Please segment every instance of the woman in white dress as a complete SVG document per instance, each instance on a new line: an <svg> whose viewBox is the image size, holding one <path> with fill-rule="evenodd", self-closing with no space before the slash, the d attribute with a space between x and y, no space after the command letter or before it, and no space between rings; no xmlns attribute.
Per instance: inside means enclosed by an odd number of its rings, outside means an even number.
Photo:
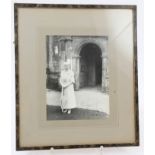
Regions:
<svg viewBox="0 0 155 155"><path fill-rule="evenodd" d="M71 69L71 65L69 63L65 62L63 68L62 72L61 70L60 79L60 83L62 87L61 98L61 104L62 112L67 112L69 114L71 113L71 109L75 108L77 107L75 97L74 89L74 85L73 85L75 82L74 78L74 74L72 70Z"/></svg>

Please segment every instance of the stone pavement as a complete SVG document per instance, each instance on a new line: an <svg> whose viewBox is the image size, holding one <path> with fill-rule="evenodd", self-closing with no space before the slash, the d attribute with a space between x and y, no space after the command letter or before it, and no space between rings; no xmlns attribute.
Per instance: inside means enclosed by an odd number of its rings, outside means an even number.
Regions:
<svg viewBox="0 0 155 155"><path fill-rule="evenodd" d="M75 94L77 102L77 108L91 110L100 111L98 112L103 112L108 115L109 113L109 95L105 94L102 92L96 87L94 88L85 88L78 90L80 91L75 91ZM56 106L60 106L60 92L51 90L48 90L47 93L47 105Z"/></svg>
<svg viewBox="0 0 155 155"><path fill-rule="evenodd" d="M108 117L108 115L106 113L93 110L90 110L78 108L72 109L72 110L71 114L63 113L62 112L60 106L57 106L47 105L47 120L88 120L103 119Z"/></svg>

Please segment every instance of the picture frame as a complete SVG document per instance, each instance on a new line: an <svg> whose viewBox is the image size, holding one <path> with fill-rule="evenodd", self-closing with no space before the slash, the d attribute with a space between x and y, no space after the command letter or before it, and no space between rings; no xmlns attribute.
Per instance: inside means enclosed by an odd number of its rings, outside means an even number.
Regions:
<svg viewBox="0 0 155 155"><path fill-rule="evenodd" d="M107 147L122 146L139 146L139 131L138 108L138 94L137 51L137 5L69 5L16 3L14 5L14 19L15 41L15 65L16 87L16 150L35 150L50 149L52 146L54 149L67 148L77 148L98 147L102 145ZM74 42L76 43L76 37L82 36L81 40L85 37L89 40L94 40L93 37L107 37L107 45L103 49L108 48L108 60L109 74L108 89L106 90L109 94L109 116L102 119L96 119L60 120L52 120L46 119L46 88L49 70L46 66L46 61L48 61L47 53L49 44L47 42L48 38L53 38L53 36L59 36L72 37ZM81 72L85 72L87 67L83 66ZM57 62L54 62L58 71L59 68ZM54 77L58 76L55 71ZM51 103L56 101L50 100ZM102 72L103 77L104 72Z"/></svg>

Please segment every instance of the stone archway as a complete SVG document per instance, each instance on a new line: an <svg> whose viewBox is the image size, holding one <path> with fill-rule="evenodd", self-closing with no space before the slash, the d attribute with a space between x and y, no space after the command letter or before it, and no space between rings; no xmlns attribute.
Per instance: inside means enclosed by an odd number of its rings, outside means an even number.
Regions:
<svg viewBox="0 0 155 155"><path fill-rule="evenodd" d="M104 43L103 40L101 40L94 38L95 39L91 38L85 38L79 42L76 46L74 50L74 54L72 58L73 58L73 62L75 77L75 89L78 90L79 90L80 86L81 86L80 83L80 77L81 67L80 62L81 58L81 54L80 54L83 47L89 44L89 45L93 45L99 48L97 49L100 49L100 54L102 65L101 63L102 69L101 68L102 72L101 75L102 73L101 82L101 87L102 91L106 93L108 90L108 81L107 77L108 77L107 69L108 71L107 66L107 60L108 62L107 55L107 49L106 44L107 46L106 42L107 43L106 38Z"/></svg>
<svg viewBox="0 0 155 155"><path fill-rule="evenodd" d="M101 86L102 80L102 66L101 49L95 44L91 43L87 43L82 46L80 53L80 69L79 78L80 88L86 87L90 87Z"/></svg>

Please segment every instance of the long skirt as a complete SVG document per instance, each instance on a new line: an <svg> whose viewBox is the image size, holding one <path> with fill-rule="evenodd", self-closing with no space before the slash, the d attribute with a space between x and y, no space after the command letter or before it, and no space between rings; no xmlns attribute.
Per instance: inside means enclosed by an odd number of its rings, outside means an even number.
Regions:
<svg viewBox="0 0 155 155"><path fill-rule="evenodd" d="M72 109L77 107L76 103L75 94L73 86L73 84L69 85L68 87L64 88L62 88L61 97L61 108L64 109Z"/></svg>

